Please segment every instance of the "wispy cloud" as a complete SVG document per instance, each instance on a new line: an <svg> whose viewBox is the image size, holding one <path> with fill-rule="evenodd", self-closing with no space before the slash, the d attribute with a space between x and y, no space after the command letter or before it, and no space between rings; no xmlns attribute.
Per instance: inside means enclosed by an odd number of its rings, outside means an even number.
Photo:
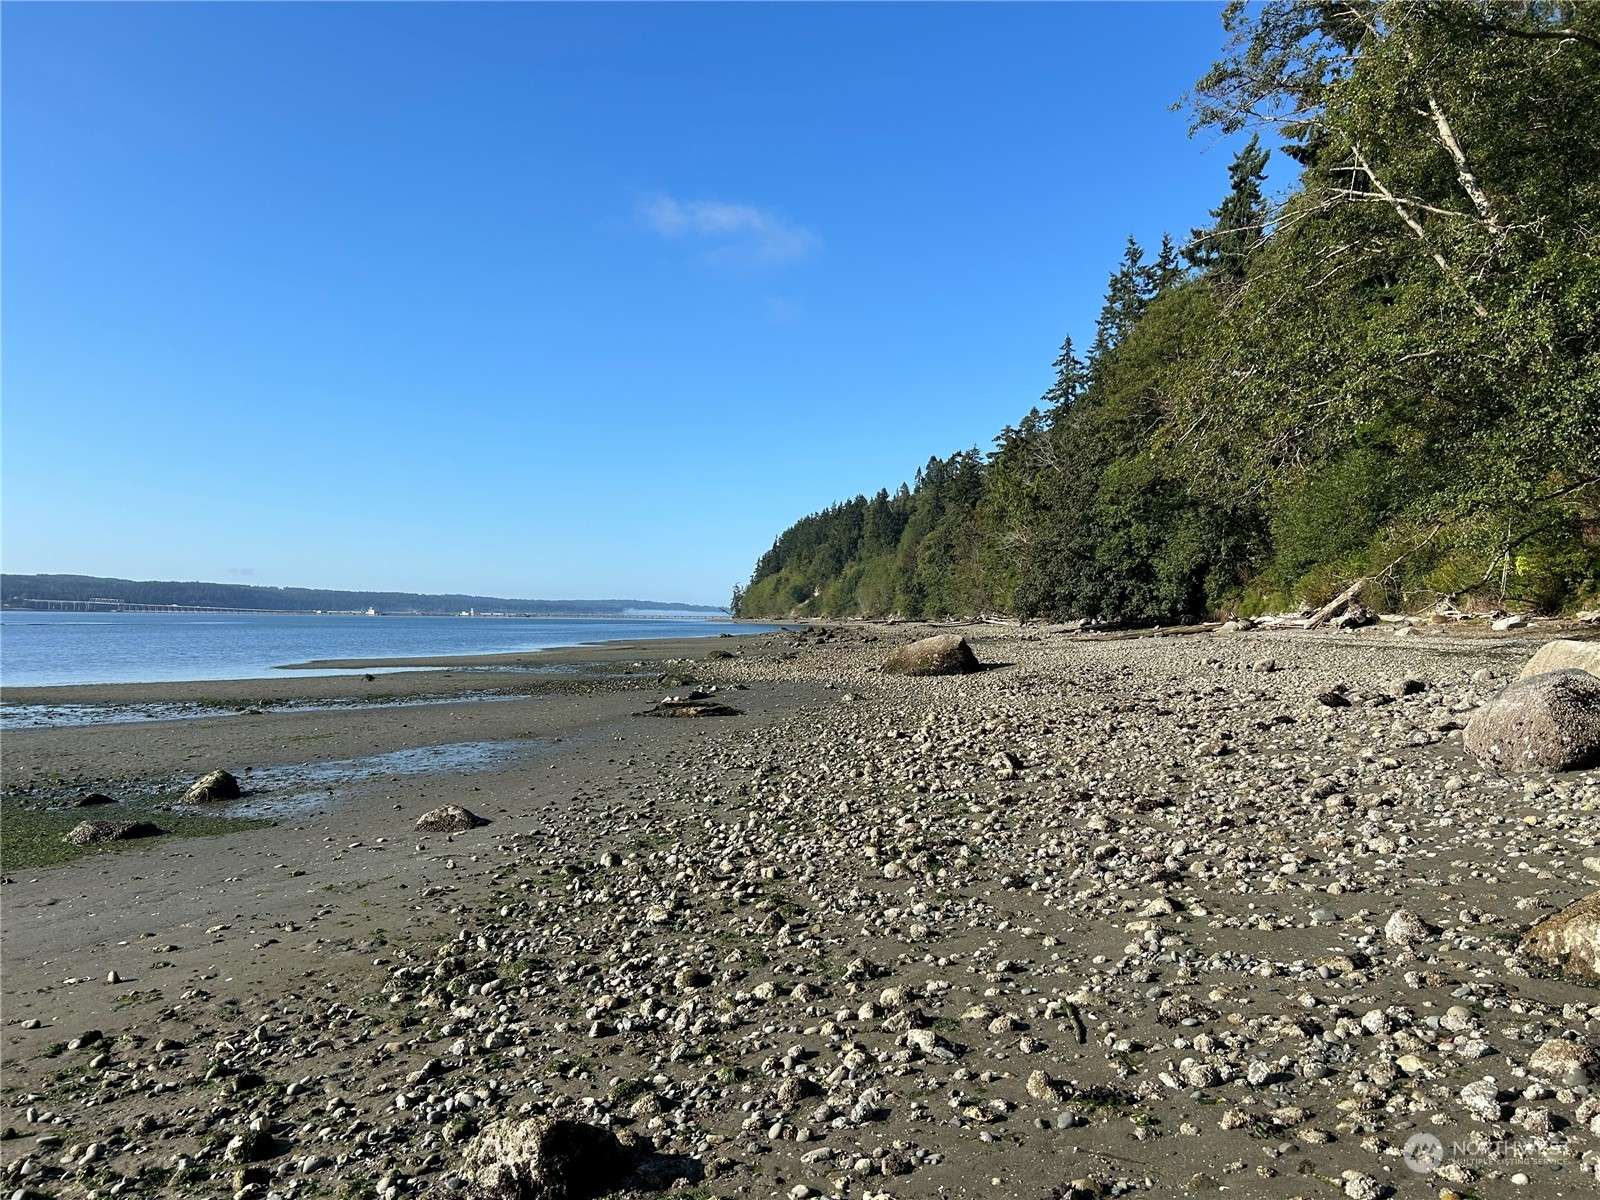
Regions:
<svg viewBox="0 0 1600 1200"><path fill-rule="evenodd" d="M646 226L657 234L674 239L692 239L707 246L713 257L757 263L777 263L804 258L821 244L813 233L774 214L753 206L714 200L683 200L663 195L650 198L641 204L640 214Z"/></svg>

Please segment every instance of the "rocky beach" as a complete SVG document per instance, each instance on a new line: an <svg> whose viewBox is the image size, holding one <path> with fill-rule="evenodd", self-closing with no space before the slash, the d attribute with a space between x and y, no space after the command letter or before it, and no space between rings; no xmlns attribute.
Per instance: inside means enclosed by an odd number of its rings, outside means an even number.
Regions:
<svg viewBox="0 0 1600 1200"><path fill-rule="evenodd" d="M1583 1197L1600 1186L1600 992L1595 989L1596 914L1548 920L1600 888L1600 771L1525 763L1504 736L1467 747L1473 722L1550 638L1593 635L1546 624L1472 639L1449 627L1108 636L1032 628L833 624L784 633L466 660L338 664L398 673L7 691L8 704L85 709L113 722L10 729L3 750L5 840L91 827L68 862L8 857L4 885L4 1072L0 1177L12 1196L409 1197L413 1196L956 1197ZM927 634L962 635L969 648L923 678L902 648ZM191 782L222 769L239 796L183 800ZM121 825L165 830L116 841Z"/></svg>

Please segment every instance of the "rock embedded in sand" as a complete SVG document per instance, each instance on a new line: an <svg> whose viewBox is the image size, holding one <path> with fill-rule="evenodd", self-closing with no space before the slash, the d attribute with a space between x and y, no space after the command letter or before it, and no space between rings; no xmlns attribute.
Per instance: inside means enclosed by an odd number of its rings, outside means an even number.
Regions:
<svg viewBox="0 0 1600 1200"><path fill-rule="evenodd" d="M712 692L695 690L684 695L665 697L649 711L649 715L671 718L693 718L715 716L732 716L741 715L740 711L714 698Z"/></svg>
<svg viewBox="0 0 1600 1200"><path fill-rule="evenodd" d="M1550 672L1571 669L1580 670L1600 678L1600 641L1582 641L1574 639L1557 639L1546 643L1532 656L1519 673L1519 680Z"/></svg>
<svg viewBox="0 0 1600 1200"><path fill-rule="evenodd" d="M454 804L446 804L433 809L425 813L416 820L415 828L420 832L443 833L462 832L488 823L486 820L462 806Z"/></svg>
<svg viewBox="0 0 1600 1200"><path fill-rule="evenodd" d="M496 1121L479 1133L465 1149L459 1174L477 1200L585 1200L612 1190L630 1172L630 1154L610 1131L573 1120L537 1117Z"/></svg>
<svg viewBox="0 0 1600 1200"><path fill-rule="evenodd" d="M1546 964L1593 983L1600 984L1600 892L1595 892L1537 923L1523 936L1520 947L1523 952Z"/></svg>
<svg viewBox="0 0 1600 1200"><path fill-rule="evenodd" d="M93 807L115 804L115 800L111 797L102 793L89 793L82 796L75 802L75 806L80 808Z"/></svg>
<svg viewBox="0 0 1600 1200"><path fill-rule="evenodd" d="M101 820L80 822L62 838L64 842L79 846L85 846L158 835L163 831L150 822L124 822Z"/></svg>
<svg viewBox="0 0 1600 1200"><path fill-rule="evenodd" d="M61 840L76 846L95 846L103 842L125 842L137 837L153 837L163 831L146 821L79 821Z"/></svg>
<svg viewBox="0 0 1600 1200"><path fill-rule="evenodd" d="M212 771L196 780L186 791L183 800L189 803L230 800L241 797L241 790L238 779L227 771L219 769Z"/></svg>
<svg viewBox="0 0 1600 1200"><path fill-rule="evenodd" d="M957 635L945 634L922 639L901 647L892 653L882 666L882 673L916 677L966 674L979 671L980 664L965 639Z"/></svg>
<svg viewBox="0 0 1600 1200"><path fill-rule="evenodd" d="M1474 715L1466 728L1465 747L1481 762L1515 770L1568 770L1600 761L1600 679L1580 670L1569 669L1543 673L1514 681Z"/></svg>

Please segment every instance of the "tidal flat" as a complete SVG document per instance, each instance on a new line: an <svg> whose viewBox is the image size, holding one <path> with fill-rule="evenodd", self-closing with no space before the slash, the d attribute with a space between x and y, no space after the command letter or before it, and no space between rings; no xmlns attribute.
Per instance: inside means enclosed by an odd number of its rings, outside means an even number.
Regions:
<svg viewBox="0 0 1600 1200"><path fill-rule="evenodd" d="M593 652L592 666L550 677L449 665L397 674L238 681L236 693L285 703L253 714L8 731L1 777L8 847L15 803L64 819L160 809L178 782L224 767L250 782L312 778L326 792L266 824L152 838L62 864L5 868L2 1174L42 1195L466 1195L461 1169L471 1139L497 1118L547 1114L604 1126L655 1152L623 1194L910 1197L1441 1195L1592 1196L1600 1110L1589 1072L1552 1078L1546 1045L1592 1046L1600 1030L1600 991L1519 955L1525 929L1600 886L1600 772L1502 775L1464 754L1461 728L1543 639L1269 631L1104 639L994 625L959 628L988 670L949 678L891 678L878 666L926 626L833 625L788 633ZM31 702L191 702L219 686L167 684ZM639 715L694 687L726 701L738 715L660 722ZM453 835L418 831L418 817L453 803L484 822ZM378 686L428 703L294 708ZM1423 1132L1445 1147L1438 1172L1412 1170L1402 1149ZM503 748L434 770L410 768L465 745ZM89 790L120 801L79 813L56 807Z"/></svg>

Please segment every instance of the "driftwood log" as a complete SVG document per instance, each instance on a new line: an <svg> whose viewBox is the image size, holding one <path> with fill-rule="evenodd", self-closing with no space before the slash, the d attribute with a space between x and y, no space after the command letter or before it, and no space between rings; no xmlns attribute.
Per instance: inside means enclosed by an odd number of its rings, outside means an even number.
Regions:
<svg viewBox="0 0 1600 1200"><path fill-rule="evenodd" d="M1343 612L1359 595L1369 582L1368 577L1362 577L1353 582L1348 588L1313 614L1305 623L1305 628L1310 629L1316 628Z"/></svg>

